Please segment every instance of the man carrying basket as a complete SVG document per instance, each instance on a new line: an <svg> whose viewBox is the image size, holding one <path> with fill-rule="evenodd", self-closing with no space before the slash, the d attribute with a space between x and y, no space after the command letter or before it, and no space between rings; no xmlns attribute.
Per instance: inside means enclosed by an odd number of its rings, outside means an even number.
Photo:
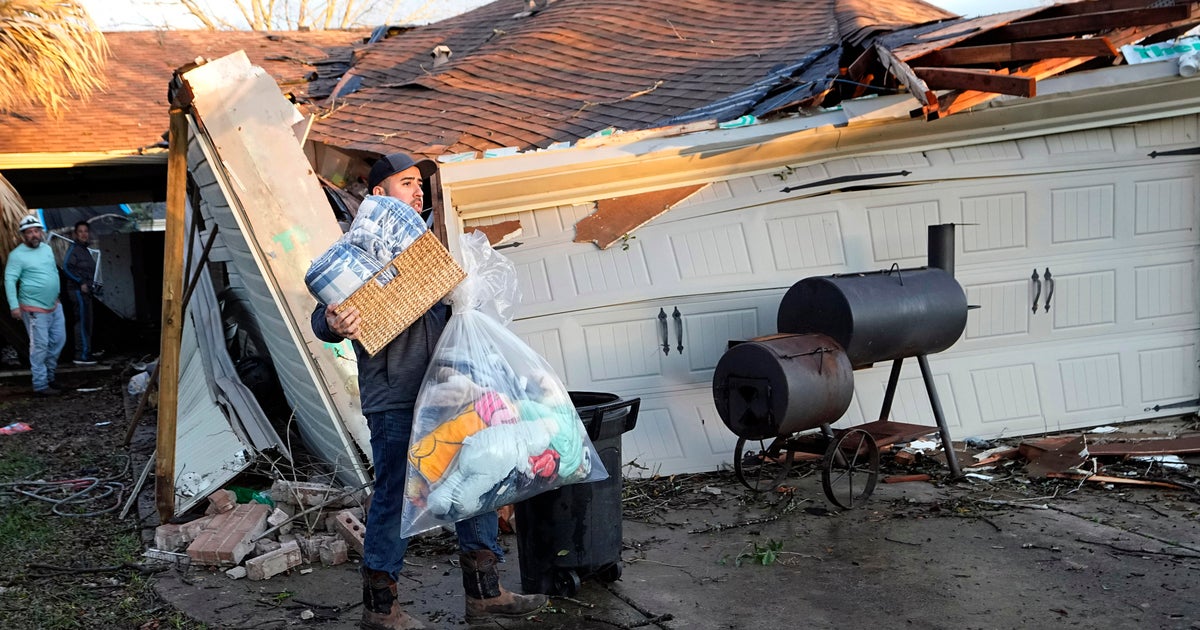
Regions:
<svg viewBox="0 0 1200 630"><path fill-rule="evenodd" d="M377 630L425 627L399 608L396 581L402 568L408 540L400 536L407 459L416 398L435 346L449 318L450 308L439 301L373 357L356 340L353 344L358 362L360 402L369 427L375 477L374 491L367 519L362 570L364 607L361 627ZM500 587L497 565L504 553L498 542L498 518L490 512L456 523L466 602L466 619L473 623L499 617L522 618L547 604L546 595L519 595ZM397 198L420 213L424 205L423 182L436 173L436 164L429 160L416 161L404 153L393 153L377 161L368 174L368 193ZM353 306L335 313L336 304L318 304L311 317L313 332L324 341L336 343L344 339L355 340L359 332L360 314Z"/></svg>

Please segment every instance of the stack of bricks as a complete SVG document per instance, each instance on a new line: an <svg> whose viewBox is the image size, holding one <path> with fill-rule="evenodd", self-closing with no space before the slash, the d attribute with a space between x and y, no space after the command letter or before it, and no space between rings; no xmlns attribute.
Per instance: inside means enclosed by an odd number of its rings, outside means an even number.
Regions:
<svg viewBox="0 0 1200 630"><path fill-rule="evenodd" d="M255 547L251 539L267 529L267 518L271 508L261 503L238 504L226 512L216 514L212 517L187 548L187 552L193 563L220 566L233 566L239 564Z"/></svg>
<svg viewBox="0 0 1200 630"><path fill-rule="evenodd" d="M205 515L188 523L162 525L155 532L156 551L171 552L184 549L192 564L224 569L231 578L247 577L252 580L264 580L304 564L320 563L329 566L348 562L351 549L361 557L365 515L361 503L364 497L322 484L287 482L276 482L270 494L278 504L274 507L259 503L237 504L235 492L219 490L210 496ZM325 507L303 515L304 510L319 506Z"/></svg>

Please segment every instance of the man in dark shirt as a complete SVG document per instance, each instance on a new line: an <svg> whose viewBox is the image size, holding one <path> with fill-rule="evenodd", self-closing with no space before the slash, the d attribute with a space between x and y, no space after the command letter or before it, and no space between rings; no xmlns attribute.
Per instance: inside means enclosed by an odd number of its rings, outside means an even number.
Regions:
<svg viewBox="0 0 1200 630"><path fill-rule="evenodd" d="M361 626L373 630L390 630L425 627L399 608L396 584L409 540L400 536L407 456L417 395L435 346L446 325L450 308L439 302L372 358L359 343L353 343L358 362L360 402L370 430L375 482L365 533L363 567L363 615ZM495 617L524 617L546 605L546 596L515 594L500 587L497 566L503 554L498 541L498 519L496 513L487 513L456 523L468 622L486 621ZM393 154L378 160L369 173L367 186L371 194L396 197L420 213L423 205L422 182L436 171L436 164L427 160L416 162L406 154ZM311 317L312 329L319 339L333 343L357 337L360 323L359 314L353 306L335 314L333 305L318 304Z"/></svg>
<svg viewBox="0 0 1200 630"><path fill-rule="evenodd" d="M76 317L74 329L75 335L75 365L95 365L92 331L93 326L95 262L89 250L90 230L87 221L78 221L74 227L73 240L66 252L63 263L68 301Z"/></svg>

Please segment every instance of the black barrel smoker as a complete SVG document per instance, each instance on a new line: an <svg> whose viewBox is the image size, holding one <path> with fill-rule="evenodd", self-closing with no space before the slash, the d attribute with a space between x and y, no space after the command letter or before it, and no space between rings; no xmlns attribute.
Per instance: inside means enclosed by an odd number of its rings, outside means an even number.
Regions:
<svg viewBox="0 0 1200 630"><path fill-rule="evenodd" d="M869 498L878 477L880 447L933 433L934 427L894 422L888 420L904 358L917 358L943 445L952 442L926 356L949 348L965 330L968 307L964 291L953 276L954 224L929 226L929 267L804 278L792 286L783 297L777 315L778 334L731 344L716 366L713 379L714 403L723 421L739 438L734 454L735 472L743 484L757 491L778 486L796 458L823 453L822 487L829 501L847 509ZM889 360L893 361L878 421L840 430L830 428L847 410L853 393L853 370ZM945 449L952 476L961 475L953 449Z"/></svg>

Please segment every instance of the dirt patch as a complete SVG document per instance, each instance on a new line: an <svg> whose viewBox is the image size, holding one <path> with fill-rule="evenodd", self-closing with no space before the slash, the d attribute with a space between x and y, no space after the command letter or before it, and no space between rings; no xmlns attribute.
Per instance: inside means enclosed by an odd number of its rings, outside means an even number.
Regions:
<svg viewBox="0 0 1200 630"><path fill-rule="evenodd" d="M131 370L127 367L131 359L117 357L92 368L61 367L56 384L63 394L45 399L32 394L28 375L13 375L0 379L0 427L22 422L29 430L0 436L0 559L0 627L13 629L92 628L200 628L159 599L150 584L157 567L143 563L142 525L135 506L124 519L118 518L150 453L125 448L126 418L123 389Z"/></svg>

